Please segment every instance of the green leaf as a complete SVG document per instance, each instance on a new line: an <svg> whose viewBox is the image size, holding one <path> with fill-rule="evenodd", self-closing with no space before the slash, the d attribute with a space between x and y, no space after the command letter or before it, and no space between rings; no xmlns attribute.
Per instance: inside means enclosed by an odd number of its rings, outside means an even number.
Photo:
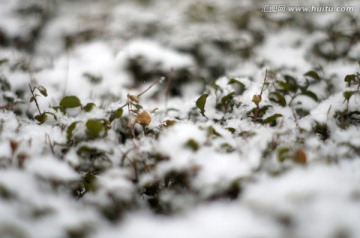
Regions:
<svg viewBox="0 0 360 238"><path fill-rule="evenodd" d="M75 96L65 96L60 102L60 106L63 108L74 108L79 107L81 106L81 102L79 98Z"/></svg>
<svg viewBox="0 0 360 238"><path fill-rule="evenodd" d="M98 120L94 119L90 119L86 122L86 126L89 136L93 138L99 137L104 128L103 123Z"/></svg>
<svg viewBox="0 0 360 238"><path fill-rule="evenodd" d="M208 129L207 133L208 137L212 136L217 137L221 137L221 135L215 130L213 126L209 126Z"/></svg>
<svg viewBox="0 0 360 238"><path fill-rule="evenodd" d="M313 92L309 90L308 90L304 92L302 92L302 95L308 96L309 97L315 101L318 102L318 98L316 94Z"/></svg>
<svg viewBox="0 0 360 238"><path fill-rule="evenodd" d="M6 78L2 76L1 78L0 76L0 87L1 91L9 91L11 90L11 86L7 79Z"/></svg>
<svg viewBox="0 0 360 238"><path fill-rule="evenodd" d="M200 111L203 116L205 116L205 106L208 95L209 94L204 94L202 95L197 99L196 104L197 107Z"/></svg>
<svg viewBox="0 0 360 238"><path fill-rule="evenodd" d="M234 151L234 147L232 146L228 143L222 143L220 146L221 150L225 151L226 153L230 153Z"/></svg>
<svg viewBox="0 0 360 238"><path fill-rule="evenodd" d="M299 89L297 88L299 87L295 78L289 75L284 75L284 77L290 91L295 92Z"/></svg>
<svg viewBox="0 0 360 238"><path fill-rule="evenodd" d="M36 115L35 118L39 123L39 124L43 124L46 120L47 116L45 113L41 113L43 114Z"/></svg>
<svg viewBox="0 0 360 238"><path fill-rule="evenodd" d="M139 110L143 108L140 104L137 104L131 103L135 108Z"/></svg>
<svg viewBox="0 0 360 238"><path fill-rule="evenodd" d="M169 127L174 125L178 122L175 120L167 120L164 122L164 126L167 127Z"/></svg>
<svg viewBox="0 0 360 238"><path fill-rule="evenodd" d="M119 119L122 117L123 113L123 110L124 109L120 108L115 111L111 113L109 120L111 122L115 120L115 119Z"/></svg>
<svg viewBox="0 0 360 238"><path fill-rule="evenodd" d="M264 115L269 108L273 106L267 105L266 105L260 108L258 113L260 117L261 116Z"/></svg>
<svg viewBox="0 0 360 238"><path fill-rule="evenodd" d="M30 103L34 101L35 101L35 96L32 96L30 100Z"/></svg>
<svg viewBox="0 0 360 238"><path fill-rule="evenodd" d="M306 77L309 77L314 79L318 81L320 80L320 78L317 72L315 71L309 71L303 75Z"/></svg>
<svg viewBox="0 0 360 238"><path fill-rule="evenodd" d="M330 131L329 127L326 123L322 123L315 121L315 123L313 127L313 131L316 135L317 133L323 141L327 140L330 136L331 131Z"/></svg>
<svg viewBox="0 0 360 238"><path fill-rule="evenodd" d="M76 121L74 122L68 127L67 132L67 141L69 142L71 141L73 136L73 132L76 127L76 126L79 122L80 121Z"/></svg>
<svg viewBox="0 0 360 238"><path fill-rule="evenodd" d="M289 158L291 156L289 155L290 149L286 147L282 147L278 149L277 152L277 157L278 161L282 162Z"/></svg>
<svg viewBox="0 0 360 238"><path fill-rule="evenodd" d="M282 114L275 114L271 116L266 118L266 119L263 120L263 124L269 124L273 126L274 125L276 125L276 119L280 117L284 117L283 116Z"/></svg>
<svg viewBox="0 0 360 238"><path fill-rule="evenodd" d="M83 108L86 112L90 112L94 107L96 107L95 103L90 103L86 104Z"/></svg>
<svg viewBox="0 0 360 238"><path fill-rule="evenodd" d="M350 75L346 75L344 79L344 81L350 83L350 82L355 80L356 76L357 75L351 74Z"/></svg>
<svg viewBox="0 0 360 238"><path fill-rule="evenodd" d="M240 93L241 94L245 89L245 85L241 82L235 79L230 79L228 83L230 85L238 85L238 86L240 90L239 94Z"/></svg>
<svg viewBox="0 0 360 238"><path fill-rule="evenodd" d="M287 106L286 105L286 100L285 98L281 93L277 92L273 92L269 94L269 99L272 101L277 103L283 107Z"/></svg>
<svg viewBox="0 0 360 238"><path fill-rule="evenodd" d="M107 131L111 129L111 125L109 120L105 119L102 119L101 121L104 127L106 134L104 135L107 135Z"/></svg>
<svg viewBox="0 0 360 238"><path fill-rule="evenodd" d="M52 115L55 121L56 119L57 121L57 117L56 114L55 114L51 112L43 112L46 114Z"/></svg>
<svg viewBox="0 0 360 238"><path fill-rule="evenodd" d="M93 84L97 84L101 83L102 79L102 76L95 75L90 73L84 73L83 76L84 77L88 80Z"/></svg>
<svg viewBox="0 0 360 238"><path fill-rule="evenodd" d="M9 60L5 58L1 59L0 60L0 65L7 63Z"/></svg>
<svg viewBox="0 0 360 238"><path fill-rule="evenodd" d="M357 91L346 91L342 93L344 94L343 95L346 101L349 101L350 99Z"/></svg>
<svg viewBox="0 0 360 238"><path fill-rule="evenodd" d="M241 88L245 88L245 85L241 82L235 79L230 79L228 83L229 85L234 84L236 84L240 86Z"/></svg>
<svg viewBox="0 0 360 238"><path fill-rule="evenodd" d="M256 105L258 107L260 103L262 100L262 99L261 95L253 95L252 102L254 102Z"/></svg>
<svg viewBox="0 0 360 238"><path fill-rule="evenodd" d="M47 89L46 88L42 86L38 86L37 88L42 95L46 97L48 96L47 91Z"/></svg>
<svg viewBox="0 0 360 238"><path fill-rule="evenodd" d="M236 129L232 127L227 127L229 128L224 128L227 130L232 133L232 134L236 132Z"/></svg>
<svg viewBox="0 0 360 238"><path fill-rule="evenodd" d="M198 143L198 142L193 139L189 139L187 143L184 145L194 151L197 151L200 147Z"/></svg>
<svg viewBox="0 0 360 238"><path fill-rule="evenodd" d="M279 87L283 89L285 93L288 93L289 91L289 85L287 84L288 83L280 80L278 80L276 81L279 86Z"/></svg>
<svg viewBox="0 0 360 238"><path fill-rule="evenodd" d="M83 184L83 185L87 192L88 191L95 192L97 190L98 186L97 181L97 177L94 175L90 173L87 173L83 178L82 180Z"/></svg>
<svg viewBox="0 0 360 238"><path fill-rule="evenodd" d="M232 92L226 95L227 96L222 97L221 102L221 103L224 107L230 100L232 100L235 93L236 92Z"/></svg>

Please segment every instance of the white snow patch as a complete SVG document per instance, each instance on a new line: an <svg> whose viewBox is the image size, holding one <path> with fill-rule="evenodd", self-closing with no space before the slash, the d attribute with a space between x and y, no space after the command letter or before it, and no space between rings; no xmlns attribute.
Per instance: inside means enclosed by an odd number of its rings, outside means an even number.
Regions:
<svg viewBox="0 0 360 238"><path fill-rule="evenodd" d="M54 157L46 156L47 157L43 157L33 158L27 161L26 165L26 169L30 171L32 173L45 179L60 181L72 181L77 180L79 179L79 175L70 166L55 158Z"/></svg>

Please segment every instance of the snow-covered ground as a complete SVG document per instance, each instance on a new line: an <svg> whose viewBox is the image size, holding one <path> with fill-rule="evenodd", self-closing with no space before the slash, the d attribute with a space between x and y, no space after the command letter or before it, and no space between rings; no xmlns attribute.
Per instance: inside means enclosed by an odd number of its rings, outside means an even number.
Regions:
<svg viewBox="0 0 360 238"><path fill-rule="evenodd" d="M132 237L275 237L360 237L360 44L360 3L356 1L271 1L232 0L224 1L162 0L84 1L0 0L0 237ZM353 12L293 13L261 12L269 4L284 4L288 6L335 5L355 7Z"/></svg>

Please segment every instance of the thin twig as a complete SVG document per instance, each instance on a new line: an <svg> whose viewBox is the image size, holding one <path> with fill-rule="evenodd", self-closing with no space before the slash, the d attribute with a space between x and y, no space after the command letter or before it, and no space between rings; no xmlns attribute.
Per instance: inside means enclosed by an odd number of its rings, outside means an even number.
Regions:
<svg viewBox="0 0 360 238"><path fill-rule="evenodd" d="M173 78L173 69L171 69L168 75L168 81L165 92L165 111L167 114L168 102L169 94L171 85Z"/></svg>
<svg viewBox="0 0 360 238"><path fill-rule="evenodd" d="M149 86L149 87L139 94L136 96L139 98L145 93L149 90L155 85L161 81L162 79L162 77L159 78L159 79Z"/></svg>
<svg viewBox="0 0 360 238"><path fill-rule="evenodd" d="M70 72L70 50L68 50L67 53L67 58L66 71L65 82L63 96L67 95L66 94L68 84Z"/></svg>
<svg viewBox="0 0 360 238"><path fill-rule="evenodd" d="M45 141L49 143L50 148L53 154L55 155L54 147L54 143L51 142L51 139L48 133L47 135L46 133L45 137Z"/></svg>
<svg viewBox="0 0 360 238"><path fill-rule="evenodd" d="M161 78L156 81L145 90L136 96L139 98L140 97L149 90L155 85L161 81L163 79ZM130 102L129 99L127 102L122 105L119 109L123 108L127 106L129 106Z"/></svg>
<svg viewBox="0 0 360 238"><path fill-rule="evenodd" d="M256 120L259 116L260 106L259 108L259 103L260 103L262 99L262 95L267 79L267 74L268 70L266 68L265 76L264 78L262 87L259 95L258 95L260 99L260 102L258 103L256 103L256 107L254 115L253 121L257 121Z"/></svg>
<svg viewBox="0 0 360 238"><path fill-rule="evenodd" d="M265 76L262 87L260 94L261 97L267 80L267 74L268 70L266 68Z"/></svg>
<svg viewBox="0 0 360 238"><path fill-rule="evenodd" d="M37 101L36 96L34 93L36 87L32 88L30 84L29 85L29 86L31 93L33 97L38 111L40 115L42 114Z"/></svg>
<svg viewBox="0 0 360 238"><path fill-rule="evenodd" d="M129 119L128 126L131 132L132 139L136 138L135 137L134 126L136 124L132 122L130 116L131 109L130 106L130 100L128 97L126 105L128 106L128 111Z"/></svg>

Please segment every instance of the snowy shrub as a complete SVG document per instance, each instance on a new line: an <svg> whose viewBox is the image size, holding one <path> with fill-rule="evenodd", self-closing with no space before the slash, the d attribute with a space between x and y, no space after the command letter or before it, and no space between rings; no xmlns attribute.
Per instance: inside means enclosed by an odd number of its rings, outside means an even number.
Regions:
<svg viewBox="0 0 360 238"><path fill-rule="evenodd" d="M333 12L308 14L272 13L261 12L261 7L249 0L243 1L156 1L152 0L122 1L37 1L4 0L0 9L0 237L263 237L359 237L360 165L359 57L358 28L359 16L354 12L345 13Z"/></svg>

